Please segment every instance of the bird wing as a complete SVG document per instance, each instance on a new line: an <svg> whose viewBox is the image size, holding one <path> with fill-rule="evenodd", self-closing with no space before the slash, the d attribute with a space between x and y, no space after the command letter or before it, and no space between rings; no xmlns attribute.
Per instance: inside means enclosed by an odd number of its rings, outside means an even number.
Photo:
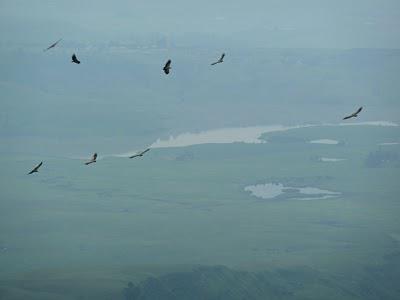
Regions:
<svg viewBox="0 0 400 300"><path fill-rule="evenodd" d="M350 115L343 118L343 120L349 119L354 117L358 117L356 116L362 111L363 107L360 107L357 111Z"/></svg>
<svg viewBox="0 0 400 300"><path fill-rule="evenodd" d="M54 45L56 44L53 44L51 45L42 51L46 51L56 46Z"/></svg>
<svg viewBox="0 0 400 300"><path fill-rule="evenodd" d="M140 153L140 155L142 155L151 150L149 149L151 148L149 148L145 150Z"/></svg>
<svg viewBox="0 0 400 300"><path fill-rule="evenodd" d="M52 44L49 48L52 48L56 46L62 39L59 39L59 40Z"/></svg>
<svg viewBox="0 0 400 300"><path fill-rule="evenodd" d="M77 59L77 57L75 53L74 53L72 56L72 61L78 64L81 62Z"/></svg>
<svg viewBox="0 0 400 300"><path fill-rule="evenodd" d="M94 153L90 161L86 162L85 161L85 165L88 165L92 163L96 162L97 157L97 153Z"/></svg>
<svg viewBox="0 0 400 300"><path fill-rule="evenodd" d="M166 63L164 68L168 69L169 67L170 69L171 62L170 58Z"/></svg>
<svg viewBox="0 0 400 300"><path fill-rule="evenodd" d="M223 62L224 56L225 58L225 53L222 53L222 54L218 61L215 62L210 65L215 65Z"/></svg>
<svg viewBox="0 0 400 300"><path fill-rule="evenodd" d="M133 155L128 158L133 158L137 157L142 156L147 152L150 151L150 148L147 149L139 153Z"/></svg>
<svg viewBox="0 0 400 300"><path fill-rule="evenodd" d="M46 51L50 49L55 47L62 39L59 39L59 40L52 44L43 51Z"/></svg>
<svg viewBox="0 0 400 300"><path fill-rule="evenodd" d="M36 171L42 166L43 162L41 162L32 170Z"/></svg>
<svg viewBox="0 0 400 300"><path fill-rule="evenodd" d="M31 173L37 172L38 169L42 166L43 162L41 162L31 170L28 174L33 174Z"/></svg>

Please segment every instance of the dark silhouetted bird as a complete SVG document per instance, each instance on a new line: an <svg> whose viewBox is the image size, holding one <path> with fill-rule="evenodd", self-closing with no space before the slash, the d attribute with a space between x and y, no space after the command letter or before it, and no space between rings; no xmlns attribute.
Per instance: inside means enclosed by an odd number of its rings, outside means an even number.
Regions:
<svg viewBox="0 0 400 300"><path fill-rule="evenodd" d="M169 59L166 63L164 67L163 66L163 70L165 74L169 74L171 67L171 60Z"/></svg>
<svg viewBox="0 0 400 300"><path fill-rule="evenodd" d="M55 47L62 39L60 39L54 43L47 48L43 50L44 52L50 49Z"/></svg>
<svg viewBox="0 0 400 300"><path fill-rule="evenodd" d="M129 158L133 159L131 158L142 157L146 152L150 151L150 148L147 149L137 154L133 155L129 157Z"/></svg>
<svg viewBox="0 0 400 300"><path fill-rule="evenodd" d="M210 65L215 65L221 63L223 63L223 60L225 56L225 53L223 53L218 61L215 62Z"/></svg>
<svg viewBox="0 0 400 300"><path fill-rule="evenodd" d="M360 107L356 112L350 115L343 118L343 120L344 120L357 117L360 112L362 111L363 107Z"/></svg>
<svg viewBox="0 0 400 300"><path fill-rule="evenodd" d="M34 169L28 173L28 175L31 174L38 172L38 169L42 166L43 162L41 162L35 167L34 168Z"/></svg>
<svg viewBox="0 0 400 300"><path fill-rule="evenodd" d="M85 161L85 165L88 165L96 162L97 157L97 153L94 153L90 161L86 162Z"/></svg>
<svg viewBox="0 0 400 300"><path fill-rule="evenodd" d="M72 61L71 62L73 63L80 64L80 62L77 58L75 54L75 52L72 56Z"/></svg>

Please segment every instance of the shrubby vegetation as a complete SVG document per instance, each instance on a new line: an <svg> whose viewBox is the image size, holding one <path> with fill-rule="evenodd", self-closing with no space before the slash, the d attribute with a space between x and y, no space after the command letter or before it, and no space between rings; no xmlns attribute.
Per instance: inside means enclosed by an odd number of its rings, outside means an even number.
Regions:
<svg viewBox="0 0 400 300"><path fill-rule="evenodd" d="M396 253L385 257L386 262L380 266L366 267L361 276L355 276L352 282L343 277L332 276L307 267L296 267L288 269L278 269L271 271L262 271L256 272L240 271L221 266L203 267L197 267L193 271L172 273L157 277L150 277L136 286L130 282L124 290L125 300L185 300L189 299L194 300L206 299L211 300L239 300L246 299L251 300L282 299L395 299L400 293L400 289L397 284L396 279L399 275L400 254Z"/></svg>

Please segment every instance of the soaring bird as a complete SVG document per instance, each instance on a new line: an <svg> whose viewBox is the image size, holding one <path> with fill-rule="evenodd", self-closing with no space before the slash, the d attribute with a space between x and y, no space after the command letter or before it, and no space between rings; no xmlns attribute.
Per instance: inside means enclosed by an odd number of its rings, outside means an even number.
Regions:
<svg viewBox="0 0 400 300"><path fill-rule="evenodd" d="M38 169L42 166L43 162L41 162L35 167L34 168L34 169L28 173L28 175L31 174L38 172Z"/></svg>
<svg viewBox="0 0 400 300"><path fill-rule="evenodd" d="M354 118L358 116L358 114L362 111L363 107L360 107L357 111L350 115L343 118L343 120L349 119L354 117Z"/></svg>
<svg viewBox="0 0 400 300"><path fill-rule="evenodd" d="M50 49L55 47L62 39L59 39L59 40L52 44L50 46L43 50L44 52Z"/></svg>
<svg viewBox="0 0 400 300"><path fill-rule="evenodd" d="M169 74L171 67L171 59L169 59L166 63L164 67L163 66L163 70L165 74Z"/></svg>
<svg viewBox="0 0 400 300"><path fill-rule="evenodd" d="M137 154L133 155L129 157L129 158L133 159L131 158L142 157L146 152L150 151L150 148L147 149Z"/></svg>
<svg viewBox="0 0 400 300"><path fill-rule="evenodd" d="M88 165L92 163L95 163L97 158L97 153L94 153L90 161L86 162L85 161L85 165Z"/></svg>
<svg viewBox="0 0 400 300"><path fill-rule="evenodd" d="M75 54L75 52L72 56L72 61L71 62L73 63L80 64L80 62L77 58Z"/></svg>
<svg viewBox="0 0 400 300"><path fill-rule="evenodd" d="M225 56L225 53L223 53L218 61L215 62L210 65L215 65L221 63L223 63L223 60Z"/></svg>

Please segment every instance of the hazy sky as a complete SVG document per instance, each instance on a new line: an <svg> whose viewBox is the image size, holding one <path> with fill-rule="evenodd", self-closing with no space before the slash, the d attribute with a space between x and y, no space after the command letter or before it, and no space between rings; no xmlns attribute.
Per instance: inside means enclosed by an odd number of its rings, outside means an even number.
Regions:
<svg viewBox="0 0 400 300"><path fill-rule="evenodd" d="M113 1L95 0L62 0L56 1L0 0L0 127L0 137L9 139L0 145L10 145L17 139L15 149L26 149L29 140L38 152L48 151L49 147L58 147L53 152L61 151L83 153L90 152L95 142L102 151L127 152L173 134L219 128L282 124L291 125L340 121L342 116L362 105L367 106L362 115L364 121L398 121L398 75L400 55L398 50L354 49L347 48L400 48L400 0L303 0L194 1L186 0L128 0ZM209 64L220 56L221 52L227 52L226 63L211 70ZM170 57L173 62L173 72L167 77L162 71L162 66ZM60 38L64 39L56 48L45 53L41 50ZM72 52L83 62L78 66L70 63ZM49 146L38 138L47 138Z"/></svg>
<svg viewBox="0 0 400 300"><path fill-rule="evenodd" d="M224 37L247 44L266 47L345 48L362 48L367 47L390 48L398 48L400 44L400 1L396 0L258 0L239 1L225 0L213 1L207 0L197 1L179 0L161 1L147 0L133 1L123 0L115 1L93 0L78 1L76 0L42 1L20 0L0 0L0 32L3 43L18 42L41 43L61 37L68 40L91 42L134 39L137 35L156 34L164 34L168 36L177 37L190 33L204 34L220 38Z"/></svg>

